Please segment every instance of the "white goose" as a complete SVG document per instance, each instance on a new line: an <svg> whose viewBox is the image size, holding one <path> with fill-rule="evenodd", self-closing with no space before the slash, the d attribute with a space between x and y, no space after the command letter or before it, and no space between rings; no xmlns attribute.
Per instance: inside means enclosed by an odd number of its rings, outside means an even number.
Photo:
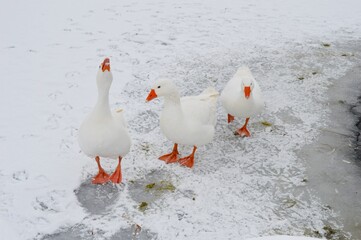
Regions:
<svg viewBox="0 0 361 240"><path fill-rule="evenodd" d="M254 78L249 68L245 66L239 67L236 73L233 77L226 85L224 89L221 94L220 98L223 106L226 110L228 114L228 124L234 120L234 116L238 117L242 117L246 118L245 124L239 129L234 133L241 136L245 136L249 137L250 133L247 128L249 118L261 112L264 106L264 102L262 98L261 90L258 84Z"/></svg>
<svg viewBox="0 0 361 240"><path fill-rule="evenodd" d="M194 164L194 154L198 146L206 144L212 141L215 132L216 116L216 102L219 94L214 88L210 87L205 90L198 96L189 96L180 98L180 95L174 83L167 79L160 79L152 88L146 100L149 101L157 97L163 96L165 100L163 110L161 114L160 123L161 130L166 137L174 143L173 151L169 154L164 155L158 158L168 163L171 163L179 161L180 164L187 167L192 168ZM178 144L193 145L193 152L188 156L178 160Z"/></svg>
<svg viewBox="0 0 361 240"><path fill-rule="evenodd" d="M82 151L90 157L95 158L99 171L91 183L97 184L101 184L110 180L114 183L119 183L122 181L121 166L121 159L130 151L131 141L121 109L112 114L109 105L109 91L113 77L110 68L110 61L107 57L99 67L96 79L98 90L98 100L93 110L82 124L79 130L79 144ZM118 159L118 164L114 173L110 176L105 172L100 163L100 157Z"/></svg>

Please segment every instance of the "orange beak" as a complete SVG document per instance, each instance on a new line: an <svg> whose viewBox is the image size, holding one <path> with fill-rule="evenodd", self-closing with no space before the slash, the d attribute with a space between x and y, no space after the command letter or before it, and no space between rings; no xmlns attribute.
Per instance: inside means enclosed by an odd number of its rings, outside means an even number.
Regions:
<svg viewBox="0 0 361 240"><path fill-rule="evenodd" d="M147 98L146 99L147 102L151 101L152 99L157 98L157 94L156 94L154 89L151 89L151 90Z"/></svg>
<svg viewBox="0 0 361 240"><path fill-rule="evenodd" d="M102 64L101 63L102 69L102 71L105 72L105 70L111 71L110 70L110 62L109 58L105 58Z"/></svg>
<svg viewBox="0 0 361 240"><path fill-rule="evenodd" d="M244 87L245 98L248 99L250 96L251 92L251 88L249 85L248 87Z"/></svg>

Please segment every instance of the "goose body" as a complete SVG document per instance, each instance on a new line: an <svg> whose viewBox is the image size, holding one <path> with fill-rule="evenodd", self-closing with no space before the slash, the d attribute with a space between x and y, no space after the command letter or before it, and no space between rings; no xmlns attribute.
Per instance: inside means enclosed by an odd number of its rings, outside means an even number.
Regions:
<svg viewBox="0 0 361 240"><path fill-rule="evenodd" d="M239 117L246 118L246 123L243 129L238 132L239 135L251 136L246 127L249 119L249 118L258 114L262 111L264 107L264 103L261 90L258 83L254 78L250 70L247 66L243 66L238 69L236 73L226 85L223 90L220 97L221 102L228 114L228 122L234 121L234 117Z"/></svg>
<svg viewBox="0 0 361 240"><path fill-rule="evenodd" d="M116 183L120 183L121 181L120 160L130 151L131 141L123 115L123 111L119 110L113 113L111 112L109 104L109 91L113 77L110 68L110 63L108 58L106 58L100 67L97 74L98 100L93 110L80 126L78 139L81 150L88 156L96 159L98 165L99 171L98 175L94 178L93 183L104 183L110 180ZM100 157L118 159L119 162L115 172L110 176L101 168L100 161Z"/></svg>
<svg viewBox="0 0 361 240"><path fill-rule="evenodd" d="M174 142L186 145L197 146L204 145L212 141L214 134L214 129L216 122L216 101L218 96L218 92L211 88L209 88L197 96L190 96L174 99L165 99L163 110L160 119L160 127L163 134L170 140Z"/></svg>
<svg viewBox="0 0 361 240"><path fill-rule="evenodd" d="M86 155L93 158L97 156L107 158L117 159L120 156L125 156L129 152L131 144L130 137L122 115L124 111L120 110L111 114L105 114L98 111L99 109L95 108L94 110L82 124L79 130L79 143L82 150Z"/></svg>
<svg viewBox="0 0 361 240"><path fill-rule="evenodd" d="M149 101L159 96L163 96L165 100L160 119L160 127L162 132L166 137L166 138L175 143L173 151L172 159L167 159L168 154L161 157L160 158L168 163L177 161L178 150L177 149L178 144L181 144L194 146L193 156L197 146L204 145L212 141L215 132L216 116L216 104L219 93L212 87L210 87L203 91L200 95L181 97L174 83L166 79L162 79L155 84L148 96L147 101ZM183 159L179 159L181 164L189 167L193 167L193 159ZM189 160L191 163L185 163Z"/></svg>

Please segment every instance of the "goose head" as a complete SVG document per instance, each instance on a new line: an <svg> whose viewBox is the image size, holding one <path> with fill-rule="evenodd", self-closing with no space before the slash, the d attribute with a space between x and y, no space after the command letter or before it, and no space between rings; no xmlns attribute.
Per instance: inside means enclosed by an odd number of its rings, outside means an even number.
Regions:
<svg viewBox="0 0 361 240"><path fill-rule="evenodd" d="M242 87L241 85L243 92L243 93L246 99L250 99L248 98L250 97L254 87L254 80L250 78L243 78L242 81Z"/></svg>
<svg viewBox="0 0 361 240"><path fill-rule="evenodd" d="M176 86L171 80L167 79L160 79L152 86L151 91L150 91L146 100L148 102L158 97L162 97L160 96L167 97L179 97L179 94Z"/></svg>
<svg viewBox="0 0 361 240"><path fill-rule="evenodd" d="M100 64L99 69L97 73L97 78L96 76L97 84L98 88L100 91L109 90L112 82L113 78L112 74L110 70L110 62L109 58L105 58L103 62Z"/></svg>

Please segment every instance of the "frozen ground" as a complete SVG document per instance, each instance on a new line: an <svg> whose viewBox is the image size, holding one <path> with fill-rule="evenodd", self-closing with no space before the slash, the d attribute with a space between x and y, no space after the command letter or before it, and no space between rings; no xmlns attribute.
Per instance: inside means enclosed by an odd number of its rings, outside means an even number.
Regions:
<svg viewBox="0 0 361 240"><path fill-rule="evenodd" d="M360 190L361 182L361 175L360 146L356 138L360 131L356 125L361 118L360 103L358 98L361 94L361 63L358 59L356 66L349 71L345 76L336 80L329 90L329 99L323 103L330 108L329 121L325 127L321 129L321 135L316 141L302 149L299 153L300 158L306 160L307 165L309 186L318 193L323 202L327 203L327 208L333 209L337 211L344 225L344 230L352 232L355 239L361 239L361 194ZM351 48L355 52L354 45L350 44L347 48ZM358 45L359 53L361 49Z"/></svg>
<svg viewBox="0 0 361 240"><path fill-rule="evenodd" d="M360 2L356 0L336 1L317 0L291 1L188 1L73 1L18 1L3 2L0 12L0 59L1 67L0 109L3 113L0 122L0 182L0 218L1 234L7 239L117 239L133 237L140 239L237 239L278 234L322 236L335 239L351 238L351 234L360 234L349 223L350 215L359 213L359 206L338 208L342 202L352 201L352 197L343 199L333 206L328 199L336 197L334 185L323 178L319 181L313 177L325 165L309 162L318 150L306 152L310 145L318 143L320 134L332 124L329 90L340 79L356 67L359 59L361 28ZM250 139L236 138L232 133L242 120L227 126L225 113L219 105L217 133L213 143L199 149L194 169L190 170L176 165L165 165L156 158L170 150L171 144L161 134L157 123L162 102L144 103L151 84L158 76L166 75L174 79L184 94L198 93L210 84L221 90L240 64L249 65L264 92L267 105L263 114L251 120L250 129L253 135ZM84 117L91 110L96 98L95 74L98 65L105 56L110 56L114 78L110 99L113 108L124 107L134 143L130 154L125 157L123 163L124 183L120 186L93 186L88 183L96 170L95 162L80 152L77 142L77 130ZM115 162L105 161L104 167L109 170L115 167ZM352 183L357 183L357 171L352 169ZM183 155L189 154L190 148L180 148ZM262 120L271 123L269 127L262 125ZM354 235L352 239L360 239L361 235ZM352 49L345 47L350 44L356 47Z"/></svg>

